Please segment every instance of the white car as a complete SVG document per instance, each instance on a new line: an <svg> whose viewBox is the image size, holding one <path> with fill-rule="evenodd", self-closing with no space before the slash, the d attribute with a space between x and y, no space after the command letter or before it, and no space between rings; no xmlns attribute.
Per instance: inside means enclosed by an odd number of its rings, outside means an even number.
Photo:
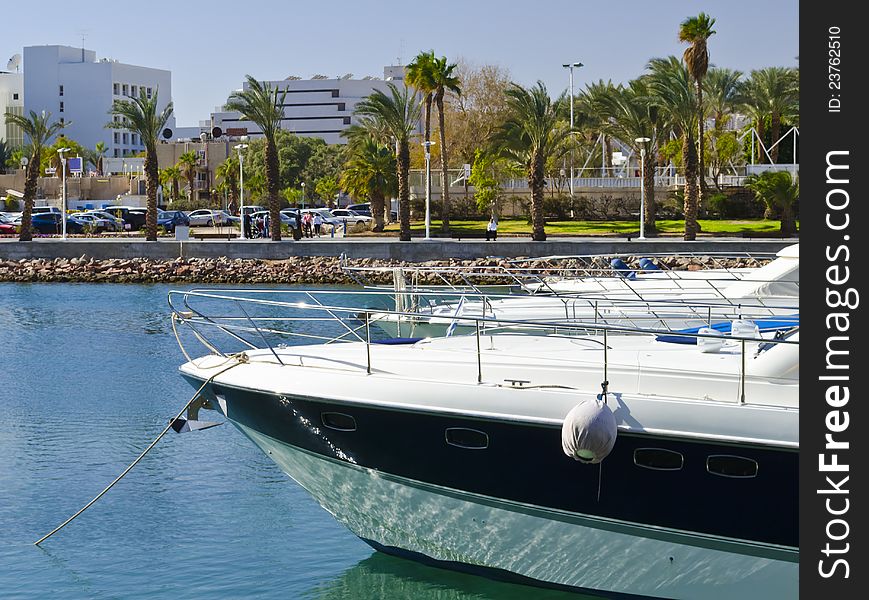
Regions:
<svg viewBox="0 0 869 600"><path fill-rule="evenodd" d="M191 226L208 226L223 225L226 221L226 216L222 211L207 209L198 209L187 213Z"/></svg>
<svg viewBox="0 0 869 600"><path fill-rule="evenodd" d="M331 214L342 221L346 220L348 224L359 224L366 225L374 220L373 217L361 214L349 209L331 209Z"/></svg>
<svg viewBox="0 0 869 600"><path fill-rule="evenodd" d="M301 210L302 214L306 212L315 213L319 213L323 219L325 225L343 226L343 218L337 218L328 208L310 208Z"/></svg>
<svg viewBox="0 0 869 600"><path fill-rule="evenodd" d="M75 219L90 226L94 233L100 233L106 231L115 231L115 221L99 217L96 214L80 212L69 215L71 219Z"/></svg>

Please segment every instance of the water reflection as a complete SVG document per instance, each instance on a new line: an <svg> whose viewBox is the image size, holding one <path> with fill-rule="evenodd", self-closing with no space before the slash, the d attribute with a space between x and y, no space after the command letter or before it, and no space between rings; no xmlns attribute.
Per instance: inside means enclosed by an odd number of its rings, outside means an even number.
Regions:
<svg viewBox="0 0 869 600"><path fill-rule="evenodd" d="M425 600L527 600L531 598L538 600L594 600L589 596L489 580L485 578L427 566L408 560L397 558L376 551L371 556L344 572L336 579L311 590L302 596L307 600L356 600L364 598L379 598Z"/></svg>

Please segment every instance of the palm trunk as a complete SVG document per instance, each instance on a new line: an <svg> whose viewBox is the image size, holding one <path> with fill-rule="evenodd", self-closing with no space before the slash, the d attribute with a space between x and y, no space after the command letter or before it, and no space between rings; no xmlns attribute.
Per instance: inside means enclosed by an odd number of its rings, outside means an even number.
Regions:
<svg viewBox="0 0 869 600"><path fill-rule="evenodd" d="M157 156L155 146L146 148L145 167L147 203L146 218L146 241L157 241L157 189L159 181L159 176Z"/></svg>
<svg viewBox="0 0 869 600"><path fill-rule="evenodd" d="M448 171L448 156L446 144L445 122L443 98L443 94L441 93L436 96L436 101L438 110L441 163L441 193L442 197L441 208L442 230L445 233L449 233L450 227L449 219L450 215L449 178Z"/></svg>
<svg viewBox="0 0 869 600"><path fill-rule="evenodd" d="M269 215L269 227L272 241L281 241L281 228L279 194L279 171L278 156L274 139L272 138L267 138L266 143L266 179L268 199Z"/></svg>
<svg viewBox="0 0 869 600"><path fill-rule="evenodd" d="M186 177L188 185L189 191L189 199L192 203L193 200L194 188L194 178L192 173L188 173Z"/></svg>
<svg viewBox="0 0 869 600"><path fill-rule="evenodd" d="M32 241L32 210L37 188L37 180L40 172L41 154L41 149L36 149L31 157L27 167L27 172L24 190L24 204L19 235L19 241Z"/></svg>
<svg viewBox="0 0 869 600"><path fill-rule="evenodd" d="M758 164L764 164L767 162L766 155L763 148L763 144L765 143L765 117L760 117L758 120L756 129L758 141L759 139L757 152L758 156Z"/></svg>
<svg viewBox="0 0 869 600"><path fill-rule="evenodd" d="M546 241L544 211L544 161L541 153L534 153L529 168L528 176L529 186L531 190L532 241Z"/></svg>
<svg viewBox="0 0 869 600"><path fill-rule="evenodd" d="M702 83L702 79L697 79L696 83L697 87L698 109L698 178L699 182L698 199L698 211L705 212L704 200L706 195L706 176L704 152L705 150L705 123L703 103Z"/></svg>
<svg viewBox="0 0 869 600"><path fill-rule="evenodd" d="M408 177L410 157L408 141L406 139L398 141L397 162L398 190L399 200L400 241L411 241L410 222L410 198Z"/></svg>
<svg viewBox="0 0 869 600"><path fill-rule="evenodd" d="M647 152L644 158L643 173L645 196L645 211L643 216L644 222L645 233L649 235L656 235L656 212L655 189L655 167L656 161L654 152Z"/></svg>
<svg viewBox="0 0 869 600"><path fill-rule="evenodd" d="M792 237L796 229L792 205L781 205L780 230L782 237Z"/></svg>
<svg viewBox="0 0 869 600"><path fill-rule="evenodd" d="M427 143L424 148L424 151L430 154L431 147L429 143L431 138L431 120L432 94L428 93L425 97L425 122L424 139ZM427 208L430 209L430 205L432 193L431 184L431 177L430 173L431 169L429 163L429 168L424 170L425 184L424 188L425 192L425 197L427 201Z"/></svg>
<svg viewBox="0 0 869 600"><path fill-rule="evenodd" d="M696 147L692 136L686 131L683 141L683 162L685 166L684 212L685 220L685 225L684 240L691 241L696 239L697 227L698 194L697 177L697 162Z"/></svg>
<svg viewBox="0 0 869 600"><path fill-rule="evenodd" d="M385 225L384 211L385 213L385 200L384 195L380 190L376 190L370 194L371 204L371 212L374 219L374 226L373 231L378 232L382 232Z"/></svg>
<svg viewBox="0 0 869 600"><path fill-rule="evenodd" d="M771 116L771 143L776 144L770 151L771 160L773 164L778 164L779 146L775 143L779 140L781 125L781 115L774 111Z"/></svg>

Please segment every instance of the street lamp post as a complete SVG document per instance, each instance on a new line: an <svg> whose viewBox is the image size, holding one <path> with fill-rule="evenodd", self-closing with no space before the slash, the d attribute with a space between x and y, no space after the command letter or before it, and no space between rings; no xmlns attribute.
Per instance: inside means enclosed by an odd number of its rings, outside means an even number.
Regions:
<svg viewBox="0 0 869 600"><path fill-rule="evenodd" d="M645 217L645 179L644 175L645 163L645 155L646 149L645 144L651 141L650 138L644 137L639 137L634 139L636 143L640 144L641 178L641 196L640 219L640 231L638 239L641 240L646 240L644 233Z"/></svg>
<svg viewBox="0 0 869 600"><path fill-rule="evenodd" d="M301 182L302 202L302 209L306 208L305 207L305 181Z"/></svg>
<svg viewBox="0 0 869 600"><path fill-rule="evenodd" d="M425 152L426 178L426 200L425 223L425 239L427 240L431 239L430 234L431 214L430 210L431 190L430 180L431 176L430 171L430 165L431 159L430 146L435 143L432 141L425 141L423 144Z"/></svg>
<svg viewBox="0 0 869 600"><path fill-rule="evenodd" d="M585 66L579 62L571 63L563 64L563 67L569 70L570 113L570 127L572 132L574 125L574 86L573 69ZM574 140L571 132L570 165L570 182L569 189L571 200L571 210L573 210L574 192L574 167L573 152Z"/></svg>
<svg viewBox="0 0 869 600"><path fill-rule="evenodd" d="M240 220L240 227L241 231L239 239L246 240L244 226L245 225L243 208L244 208L243 174L243 160L242 151L249 146L243 142L234 146L238 153L239 161L239 175L240 179L239 183L240 193L240 206L239 210Z"/></svg>
<svg viewBox="0 0 869 600"><path fill-rule="evenodd" d="M62 234L62 239L66 241L67 233L66 216L67 206L66 183L66 159L64 155L67 151L68 153L72 149L64 147L57 150L60 157L62 169L62 208L61 212Z"/></svg>

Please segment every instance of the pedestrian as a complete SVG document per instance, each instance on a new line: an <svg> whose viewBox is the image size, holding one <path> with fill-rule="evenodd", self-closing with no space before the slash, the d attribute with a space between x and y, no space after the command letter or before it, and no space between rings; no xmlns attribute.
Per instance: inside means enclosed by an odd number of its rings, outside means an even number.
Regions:
<svg viewBox="0 0 869 600"><path fill-rule="evenodd" d="M487 225L486 230L486 241L492 240L496 240L497 236L497 222L493 216Z"/></svg>
<svg viewBox="0 0 869 600"><path fill-rule="evenodd" d="M315 233L317 237L321 237L321 228L324 221L322 215L318 212L313 215L313 224Z"/></svg>
<svg viewBox="0 0 869 600"><path fill-rule="evenodd" d="M310 212L305 212L303 218L303 222L304 232L306 237L312 237L312 216Z"/></svg>
<svg viewBox="0 0 869 600"><path fill-rule="evenodd" d="M250 213L245 213L242 217L244 232L244 237L248 239L252 238L251 231L252 226Z"/></svg>
<svg viewBox="0 0 869 600"><path fill-rule="evenodd" d="M270 237L270 214L266 213L263 217L263 237L266 238Z"/></svg>

